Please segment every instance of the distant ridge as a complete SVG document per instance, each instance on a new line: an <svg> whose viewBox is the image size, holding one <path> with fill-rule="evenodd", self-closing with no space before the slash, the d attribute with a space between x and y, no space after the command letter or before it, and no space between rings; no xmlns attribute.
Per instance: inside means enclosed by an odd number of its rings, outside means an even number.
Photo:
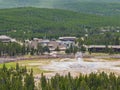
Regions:
<svg viewBox="0 0 120 90"><path fill-rule="evenodd" d="M22 7L32 7L47 8L51 8L55 9L53 8L62 9L70 10L74 11L86 13L96 14L103 15L120 15L120 0L0 0L0 8L7 8Z"/></svg>

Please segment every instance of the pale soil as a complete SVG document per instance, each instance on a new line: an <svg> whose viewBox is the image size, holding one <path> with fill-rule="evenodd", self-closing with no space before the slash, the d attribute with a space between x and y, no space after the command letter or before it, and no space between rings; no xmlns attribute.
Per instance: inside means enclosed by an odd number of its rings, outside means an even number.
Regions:
<svg viewBox="0 0 120 90"><path fill-rule="evenodd" d="M35 70L35 74L34 74L36 78L40 78L42 72L45 73L43 74L49 78L53 76L57 73L59 73L61 75L67 75L69 71L73 77L74 75L74 77L79 75L80 73L84 74L88 74L92 72L99 72L97 73L104 71L107 73L113 72L117 75L120 75L120 58L110 58L110 56L109 55L99 54L93 54L93 57L87 58L87 57L82 59L85 61L82 61L82 62L75 59L65 58L62 59L58 58L54 59L56 58L50 59L38 59L40 58L28 60L18 61L20 65L29 67L34 69ZM114 57L119 57L120 55L114 55ZM9 64L12 65L13 65L13 63Z"/></svg>
<svg viewBox="0 0 120 90"><path fill-rule="evenodd" d="M46 63L33 63L30 65L37 65L40 67L38 68L42 70L46 71L44 70L51 71L43 74L48 78L52 78L51 77L56 75L56 73L60 73L59 74L64 76L68 74L70 72L73 77L75 77L79 75L80 73L83 74L90 74L91 72L98 73L102 72L103 71L109 74L111 72L115 73L116 75L120 75L120 59L114 60L116 61L112 60L113 61L109 60L111 61L104 59L88 58L84 58L84 61L80 62L79 62L75 59L70 59L66 58L68 59L55 60L54 62L54 59L50 61L45 64ZM35 77L40 78L41 74L36 74Z"/></svg>

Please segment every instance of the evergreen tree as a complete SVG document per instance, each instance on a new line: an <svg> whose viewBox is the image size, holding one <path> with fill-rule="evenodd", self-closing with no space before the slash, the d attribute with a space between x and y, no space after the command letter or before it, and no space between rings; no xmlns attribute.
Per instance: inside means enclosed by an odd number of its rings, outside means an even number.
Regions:
<svg viewBox="0 0 120 90"><path fill-rule="evenodd" d="M42 90L45 90L46 88L47 82L46 78L43 74L42 72L41 76L41 80L40 78L41 84L41 86Z"/></svg>

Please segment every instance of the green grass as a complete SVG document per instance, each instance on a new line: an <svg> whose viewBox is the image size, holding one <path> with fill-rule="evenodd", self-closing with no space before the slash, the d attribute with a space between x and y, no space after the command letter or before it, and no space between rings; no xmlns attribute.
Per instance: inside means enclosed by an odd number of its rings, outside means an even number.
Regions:
<svg viewBox="0 0 120 90"><path fill-rule="evenodd" d="M16 66L16 62L11 62L9 63L5 63L6 67L8 68L15 67ZM0 64L0 68L4 67L3 66L3 64Z"/></svg>
<svg viewBox="0 0 120 90"><path fill-rule="evenodd" d="M33 69L33 73L34 75L44 73L51 72L49 71L45 71L40 69L40 65L30 65L28 64L35 63L40 63L44 64L42 65L47 64L41 60L27 60L23 61L13 62L5 63L5 64L7 68L11 68L11 67L15 68L16 67L16 63L19 63L20 67L25 66L26 66L28 70ZM4 67L3 66L3 64L0 64L0 68ZM49 60L48 59L48 61L49 61Z"/></svg>
<svg viewBox="0 0 120 90"><path fill-rule="evenodd" d="M119 58L101 58L108 61L115 61L120 60Z"/></svg>

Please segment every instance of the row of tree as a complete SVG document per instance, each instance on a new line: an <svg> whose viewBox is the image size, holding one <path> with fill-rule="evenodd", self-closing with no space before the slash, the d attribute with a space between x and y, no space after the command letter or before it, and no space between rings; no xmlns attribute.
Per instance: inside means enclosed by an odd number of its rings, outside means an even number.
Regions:
<svg viewBox="0 0 120 90"><path fill-rule="evenodd" d="M0 42L0 56L10 56L23 55L24 53L25 47L20 45L21 44L15 43L4 43Z"/></svg>
<svg viewBox="0 0 120 90"><path fill-rule="evenodd" d="M44 46L38 45L37 48L29 47L30 46L21 45L17 43L2 43L1 41L0 46L0 56L14 56L29 55L27 54L34 55L41 55L45 53L45 52L50 53L50 50L48 46ZM78 46L69 45L71 46L65 50L65 53L68 54L76 54L76 52L81 52L83 53L87 51L87 48L80 42L78 42L82 44L79 45L78 43ZM101 52L102 53L108 53L110 54L119 53L120 49L118 49L108 48L107 44L106 47L102 49L93 48L89 48L88 51L90 54L93 53ZM55 50L56 51L58 51L59 53L60 50L58 46Z"/></svg>
<svg viewBox="0 0 120 90"><path fill-rule="evenodd" d="M27 70L26 67L19 67L19 63L18 65L17 63L15 68L10 68L8 69L5 65L5 63L1 69L0 67L0 90L34 90L35 87L34 82L33 71L31 70Z"/></svg>
<svg viewBox="0 0 120 90"><path fill-rule="evenodd" d="M45 52L50 53L50 50L48 46L44 46L38 45L36 49L34 48L28 48L27 52L31 54L29 55L41 55L45 53Z"/></svg>
<svg viewBox="0 0 120 90"><path fill-rule="evenodd" d="M107 75L107 74L103 72L99 74L92 73L89 75L84 75L80 74L78 77L74 78L70 75L70 72L69 74L65 76L61 76L58 74L57 74L53 77L51 79L47 79L42 73L41 77L42 75L41 80L41 86L42 90L120 90L120 76L116 77L115 74L111 73L109 74L111 75Z"/></svg>
<svg viewBox="0 0 120 90"><path fill-rule="evenodd" d="M31 47L31 48L27 46L23 45L25 44L21 45L17 43L12 43L14 42L10 43L12 42L8 43L4 43L0 42L0 56L15 56L26 55L30 54L31 55L39 55L44 53L45 52L51 53L50 52L50 51L48 47L46 46L44 47L40 45L38 45L37 49Z"/></svg>
<svg viewBox="0 0 120 90"><path fill-rule="evenodd" d="M70 45L70 47L65 50L65 53L68 54L76 54L78 52L83 52L83 54L86 50L86 49L83 45L81 46L76 46Z"/></svg>

